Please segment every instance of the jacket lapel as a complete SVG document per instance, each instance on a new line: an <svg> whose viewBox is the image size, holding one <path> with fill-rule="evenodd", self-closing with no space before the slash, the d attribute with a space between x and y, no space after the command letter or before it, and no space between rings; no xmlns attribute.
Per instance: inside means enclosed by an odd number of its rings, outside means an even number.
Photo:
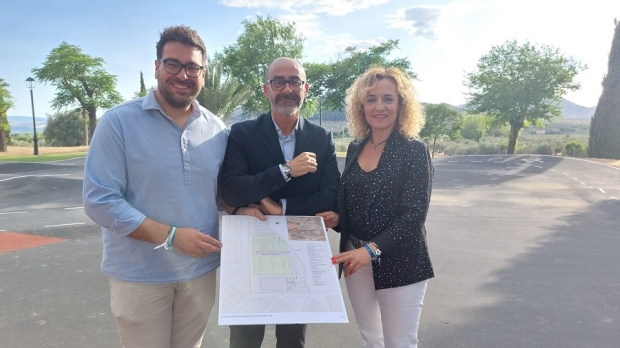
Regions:
<svg viewBox="0 0 620 348"><path fill-rule="evenodd" d="M295 135L295 145L294 158L303 152L313 152L312 150L311 143L308 130L306 126L306 122L300 115L299 119L298 130Z"/></svg>
<svg viewBox="0 0 620 348"><path fill-rule="evenodd" d="M349 159L348 163L346 163L342 173L341 178L345 178L352 166L357 160L357 157L360 151L363 147L366 141L366 138L352 145L349 150L351 152L347 154ZM347 209L346 204L345 193L343 189L338 189L338 202L339 212L341 217L346 215L346 211ZM341 227L346 236L350 233L347 229L347 223L346 218L341 220ZM344 249L344 244L340 246ZM342 182L339 184L342 185ZM342 239L345 240L346 238Z"/></svg>
<svg viewBox="0 0 620 348"><path fill-rule="evenodd" d="M278 136L277 132L275 128L274 122L271 116L271 112L264 115L262 122L263 144L273 160L275 164L280 164L285 162L283 153L279 143Z"/></svg>
<svg viewBox="0 0 620 348"><path fill-rule="evenodd" d="M348 155L350 159L348 163L346 163L341 177L344 177L350 170L352 166L357 160L359 153L363 147L367 140L368 139L363 139L358 142L358 143L351 147L351 154L348 154Z"/></svg>

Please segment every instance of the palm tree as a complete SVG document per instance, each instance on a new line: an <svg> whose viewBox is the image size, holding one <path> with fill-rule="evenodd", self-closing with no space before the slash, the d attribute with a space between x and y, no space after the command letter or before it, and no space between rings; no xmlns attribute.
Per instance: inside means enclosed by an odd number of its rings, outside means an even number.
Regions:
<svg viewBox="0 0 620 348"><path fill-rule="evenodd" d="M4 81L4 79L0 78L0 152L7 152L7 139L10 133L10 126L8 122L8 118L7 114L8 110L14 107L14 100L11 94L8 89L9 84Z"/></svg>
<svg viewBox="0 0 620 348"><path fill-rule="evenodd" d="M208 59L204 86L197 98L198 103L203 106L216 115L223 121L227 119L232 113L236 109L242 105L249 97L253 91L251 86L243 85L240 80L223 74L223 58L220 53L215 53L214 59Z"/></svg>

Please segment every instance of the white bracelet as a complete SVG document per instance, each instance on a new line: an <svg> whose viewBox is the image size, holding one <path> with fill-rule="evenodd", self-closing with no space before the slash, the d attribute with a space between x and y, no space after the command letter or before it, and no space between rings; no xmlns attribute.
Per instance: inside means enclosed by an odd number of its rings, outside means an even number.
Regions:
<svg viewBox="0 0 620 348"><path fill-rule="evenodd" d="M174 226L170 228L168 235L166 239L162 244L155 247L154 248L154 249L158 249L163 247L166 250L172 250L173 248L174 238L176 234L176 226L175 228Z"/></svg>

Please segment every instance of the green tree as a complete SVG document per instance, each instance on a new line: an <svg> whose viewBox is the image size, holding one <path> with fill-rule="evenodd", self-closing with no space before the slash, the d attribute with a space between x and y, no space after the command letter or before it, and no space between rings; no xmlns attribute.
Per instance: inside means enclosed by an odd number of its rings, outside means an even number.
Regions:
<svg viewBox="0 0 620 348"><path fill-rule="evenodd" d="M594 115L591 120L589 143L588 149L591 157L616 159L620 159L620 22L615 21L615 30L608 62L608 71L602 82L603 90L598 102Z"/></svg>
<svg viewBox="0 0 620 348"><path fill-rule="evenodd" d="M242 105L250 96L254 90L252 86L244 84L238 79L224 74L223 58L221 54L216 53L213 59L208 59L207 70L205 76L205 83L203 88L197 98L198 103L204 107L225 121L232 113L236 109Z"/></svg>
<svg viewBox="0 0 620 348"><path fill-rule="evenodd" d="M256 21L243 20L245 31L238 37L235 44L225 47L223 51L223 59L224 73L239 80L244 84L252 87L252 94L243 104L243 111L251 115L257 115L270 109L269 102L263 93L262 88L267 68L272 61L278 58L287 57L299 60L302 56L303 44L305 40L302 34L298 33L295 28L295 23L282 23L270 17L257 16Z"/></svg>
<svg viewBox="0 0 620 348"><path fill-rule="evenodd" d="M84 124L81 118L81 113L79 109L75 110L67 111L61 111L49 117L43 132L46 141L49 146L80 146L83 140Z"/></svg>
<svg viewBox="0 0 620 348"><path fill-rule="evenodd" d="M332 111L341 109L345 99L346 91L353 83L356 78L367 70L371 66L397 67L407 73L412 78L416 78L416 74L411 69L411 64L407 58L388 59L389 55L398 48L399 40L388 40L387 42L371 47L366 50L359 50L358 47L348 47L340 54L335 62L328 64L318 63L306 64L306 70L311 86L311 93L313 97L324 96L323 107Z"/></svg>
<svg viewBox="0 0 620 348"><path fill-rule="evenodd" d="M494 46L489 53L481 57L477 65L477 71L466 74L465 85L469 88L468 95L467 111L471 113L485 113L495 125L509 124L510 128L507 154L514 154L517 140L521 130L529 125L536 125L542 127L542 121L552 119L560 115L562 97L567 91L580 89L579 83L573 81L575 76L585 68L578 62L561 54L558 49L545 45L538 47L527 42L521 46L514 40L505 42L502 46Z"/></svg>
<svg viewBox="0 0 620 348"><path fill-rule="evenodd" d="M461 129L460 130L460 134L463 138L476 141L479 141L487 129L487 120L485 116L480 114L475 115L468 115L464 117Z"/></svg>
<svg viewBox="0 0 620 348"><path fill-rule="evenodd" d="M14 100L11 94L8 89L9 84L5 82L1 77L0 80L0 152L7 152L7 141L10 134L10 127L7 114L9 109L13 108L14 104Z"/></svg>
<svg viewBox="0 0 620 348"><path fill-rule="evenodd" d="M63 42L49 54L42 68L35 68L31 70L38 80L48 83L56 87L56 94L51 104L54 109L59 110L64 107L78 106L88 111L90 131L91 138L95 129L97 118L96 113L98 108L109 108L123 101L120 94L115 88L117 79L115 75L108 74L103 68L104 60L98 57L92 57L82 52L80 47Z"/></svg>
<svg viewBox="0 0 620 348"><path fill-rule="evenodd" d="M432 157L434 157L436 142L437 139L442 136L446 136L455 139L458 135L458 133L463 116L458 110L445 103L439 104L426 104L424 107L426 118L426 122L424 127L421 132L421 137L432 140L433 144L432 149Z"/></svg>
<svg viewBox="0 0 620 348"><path fill-rule="evenodd" d="M137 98L146 96L148 92L145 86L143 75L142 71L140 71L140 90L134 94L134 98Z"/></svg>
<svg viewBox="0 0 620 348"><path fill-rule="evenodd" d="M563 156L574 157L578 157L582 158L587 156L588 150L583 144L573 141L572 141L565 144L563 152Z"/></svg>

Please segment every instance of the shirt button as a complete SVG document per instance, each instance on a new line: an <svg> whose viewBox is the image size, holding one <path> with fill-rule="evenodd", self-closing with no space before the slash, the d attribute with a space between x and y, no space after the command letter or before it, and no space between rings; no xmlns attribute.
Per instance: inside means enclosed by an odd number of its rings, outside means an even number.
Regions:
<svg viewBox="0 0 620 348"><path fill-rule="evenodd" d="M273 191L277 190L279 187L279 185L274 185L272 188Z"/></svg>

